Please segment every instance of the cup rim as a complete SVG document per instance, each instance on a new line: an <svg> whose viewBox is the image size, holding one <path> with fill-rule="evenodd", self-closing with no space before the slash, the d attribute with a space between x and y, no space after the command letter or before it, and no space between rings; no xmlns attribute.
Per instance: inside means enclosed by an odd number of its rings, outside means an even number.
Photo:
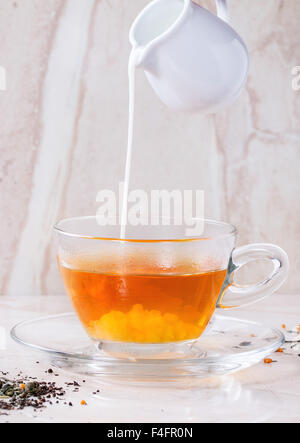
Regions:
<svg viewBox="0 0 300 443"><path fill-rule="evenodd" d="M82 221L94 219L96 220L98 218L95 216L79 216L73 217L65 218L56 223L53 227L54 232L60 235L66 236L70 238L81 239L104 241L110 242L131 243L175 243L207 241L216 239L232 237L237 235L238 231L234 225L230 223L208 219L204 218L204 219L195 217L194 220L197 221L202 220L206 225L217 226L227 228L227 232L222 233L206 237L194 237L177 239L173 238L157 239L123 239L116 237L106 237L90 236L85 234L75 233L68 232L68 231L61 228L60 225L72 221Z"/></svg>

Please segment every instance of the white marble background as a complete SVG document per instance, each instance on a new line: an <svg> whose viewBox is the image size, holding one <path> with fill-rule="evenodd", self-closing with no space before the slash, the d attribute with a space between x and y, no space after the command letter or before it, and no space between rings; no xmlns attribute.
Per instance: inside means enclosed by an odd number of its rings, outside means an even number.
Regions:
<svg viewBox="0 0 300 443"><path fill-rule="evenodd" d="M115 188L123 178L126 147L128 107L127 61L129 53L128 32L132 21L148 0L0 0L0 64L7 70L7 91L0 91L0 242L0 293L9 295L58 294L63 292L57 269L51 226L61 217L95 213L97 206L95 199L99 189ZM210 118L179 115L169 112L154 96L142 73L138 74L137 103L132 183L132 188L206 189L206 216L235 223L240 229L240 243L263 241L277 243L288 251L291 262L291 275L283 290L295 293L300 291L299 257L300 243L300 126L300 92L292 89L292 68L300 63L300 0L229 0L232 22L248 44L251 56L251 70L247 87L238 101L228 110ZM212 0L201 3L213 8Z"/></svg>

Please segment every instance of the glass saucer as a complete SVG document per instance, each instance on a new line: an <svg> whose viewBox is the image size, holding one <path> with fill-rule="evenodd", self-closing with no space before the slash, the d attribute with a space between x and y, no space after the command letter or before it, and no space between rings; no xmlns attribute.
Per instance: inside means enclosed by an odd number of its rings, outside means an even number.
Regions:
<svg viewBox="0 0 300 443"><path fill-rule="evenodd" d="M165 359L145 358L141 359L125 358L117 358L105 352L104 348L95 345L86 334L74 313L50 316L20 323L12 329L11 336L17 342L39 352L44 353L49 359L51 364L59 368L80 374L116 377L121 380L133 379L143 381L155 379L155 381L174 380L187 377L196 377L203 378L211 376L223 376L253 366L282 346L284 342L284 336L279 330L266 327L260 324L231 317L217 315L211 326L199 340L193 343L185 354L178 355L170 353ZM122 344L126 350L126 344Z"/></svg>

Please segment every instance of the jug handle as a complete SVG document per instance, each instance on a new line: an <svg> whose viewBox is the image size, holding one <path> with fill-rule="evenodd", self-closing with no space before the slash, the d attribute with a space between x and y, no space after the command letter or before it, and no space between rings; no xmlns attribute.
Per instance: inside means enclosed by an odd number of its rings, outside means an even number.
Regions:
<svg viewBox="0 0 300 443"><path fill-rule="evenodd" d="M216 0L217 12L218 17L222 19L224 21L228 23L229 21L229 11L228 7L227 0Z"/></svg>

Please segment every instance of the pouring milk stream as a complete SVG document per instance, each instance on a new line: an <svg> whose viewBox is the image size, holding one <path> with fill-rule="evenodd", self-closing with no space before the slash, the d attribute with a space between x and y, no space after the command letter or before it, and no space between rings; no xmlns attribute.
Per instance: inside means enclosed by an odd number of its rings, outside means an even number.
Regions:
<svg viewBox="0 0 300 443"><path fill-rule="evenodd" d="M129 118L128 141L121 221L121 238L125 240L128 211L128 200L132 153L134 114L135 72L137 67L144 69L147 78L158 97L170 108L179 111L191 112L212 113L229 105L236 100L246 83L249 67L249 56L246 46L241 38L237 33L228 23L228 9L226 0L216 0L218 16L190 0L154 0L142 11L133 24L130 33L130 41L133 46L129 61Z"/></svg>

